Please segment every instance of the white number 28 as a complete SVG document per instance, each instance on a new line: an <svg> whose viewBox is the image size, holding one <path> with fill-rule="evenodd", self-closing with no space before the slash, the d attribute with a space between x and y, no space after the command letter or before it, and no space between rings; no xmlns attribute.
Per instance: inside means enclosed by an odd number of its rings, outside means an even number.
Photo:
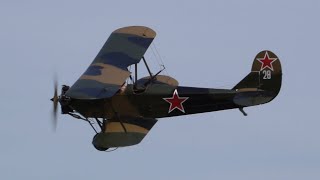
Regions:
<svg viewBox="0 0 320 180"><path fill-rule="evenodd" d="M264 70L262 71L263 75L263 79L271 79L271 70Z"/></svg>

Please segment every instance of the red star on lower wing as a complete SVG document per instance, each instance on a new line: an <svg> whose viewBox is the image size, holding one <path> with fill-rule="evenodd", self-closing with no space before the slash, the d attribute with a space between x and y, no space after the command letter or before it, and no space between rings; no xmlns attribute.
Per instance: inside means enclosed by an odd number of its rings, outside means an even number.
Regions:
<svg viewBox="0 0 320 180"><path fill-rule="evenodd" d="M274 71L272 63L278 59L276 58L270 58L268 53L267 50L264 56L264 58L257 58L257 60L261 63L262 63L260 71L261 71L266 68L268 68L273 71Z"/></svg>
<svg viewBox="0 0 320 180"><path fill-rule="evenodd" d="M176 88L175 90L172 97L170 98L162 98L169 103L170 103L170 105L168 113L172 112L175 109L177 109L184 113L185 113L184 107L183 107L182 103L183 103L190 97L179 97L177 90Z"/></svg>

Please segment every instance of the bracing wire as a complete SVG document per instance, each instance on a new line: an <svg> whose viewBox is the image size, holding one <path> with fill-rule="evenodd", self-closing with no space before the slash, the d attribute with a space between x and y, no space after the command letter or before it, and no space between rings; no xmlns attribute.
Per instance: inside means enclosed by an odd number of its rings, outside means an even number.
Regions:
<svg viewBox="0 0 320 180"><path fill-rule="evenodd" d="M157 63L158 63L159 66L161 66L161 63L158 58L155 52L154 48L154 44L152 42L151 49L152 53L155 58Z"/></svg>
<svg viewBox="0 0 320 180"><path fill-rule="evenodd" d="M151 46L152 53L153 53L157 61L157 62L162 69L163 67L165 72L169 77L169 74L167 70L164 65L163 59L158 50L157 49L157 48L154 42L153 42Z"/></svg>

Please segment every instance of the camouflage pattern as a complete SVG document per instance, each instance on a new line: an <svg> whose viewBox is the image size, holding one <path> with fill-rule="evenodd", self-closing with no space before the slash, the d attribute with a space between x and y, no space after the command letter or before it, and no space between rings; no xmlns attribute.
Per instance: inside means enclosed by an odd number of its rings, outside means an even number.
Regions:
<svg viewBox="0 0 320 180"><path fill-rule="evenodd" d="M149 131L155 124L158 120L151 118L133 118L125 117L127 118L122 117L121 119L122 123L122 126L119 120L112 119L108 121L108 122L104 131L97 134L95 136L93 139L93 145L98 149L102 150L107 149L111 147L121 147L134 145L140 143Z"/></svg>
<svg viewBox="0 0 320 180"><path fill-rule="evenodd" d="M173 78L166 76L159 76L159 78L151 83L141 92L137 93L132 84L128 84L124 89L120 90L113 96L109 98L90 100L84 100L72 99L70 106L85 117L104 117L110 120L105 125L105 130L99 133L94 137L93 144L96 148L105 149L112 147L120 147L132 145L139 143L145 136L157 121L155 118L160 118L193 114L252 106L269 102L276 97L280 90L281 85L282 73L280 61L276 55L270 51L262 51L255 57L252 68L250 73L232 89L218 89L178 86L178 82ZM188 98L180 105L184 109L175 108L170 112L171 105L166 99L174 96L175 91L179 93L176 100L180 98ZM272 70L269 68L262 69L262 63L257 59L262 59L268 53L269 58L274 60L272 63ZM150 77L139 79L137 83L145 83ZM120 122L122 121L128 132L125 132ZM270 72L267 77L263 72Z"/></svg>
<svg viewBox="0 0 320 180"><path fill-rule="evenodd" d="M127 85L125 89L109 99L105 99L100 104L98 99L94 104L102 106L103 104L106 108L100 107L103 111L97 110L99 107L93 106L89 107L84 104L82 108L73 106L86 117L100 117L115 118L115 112L121 115L131 117L159 118L191 114L214 111L251 106L269 102L276 97L280 90L282 74L280 60L270 51L262 51L257 55L253 63L252 69L250 73L232 89L220 89L204 88L177 86L177 82L177 81L173 79L166 82L174 81L175 83L168 83L159 81L155 81L146 87L142 93L137 94L134 89L132 84ZM185 109L185 113L175 110L168 114L169 105L171 105L163 99L171 96L176 89L181 97L190 97L183 105ZM272 58L277 58L277 60L273 64L274 71L271 72L271 79L263 79L263 74L260 70L261 63L259 63L256 59L261 57L267 52L268 52ZM144 83L148 78L139 79L138 82Z"/></svg>
<svg viewBox="0 0 320 180"><path fill-rule="evenodd" d="M154 84L165 84L175 87L177 87L179 84L177 80L169 76L163 75L157 75L153 81ZM150 80L150 76L146 76L148 77L144 77L138 80L136 83L137 86L144 86L144 84L148 82Z"/></svg>
<svg viewBox="0 0 320 180"><path fill-rule="evenodd" d="M121 86L130 75L130 73L127 69L127 67L133 64L139 63L142 57L157 34L151 28L140 26L132 26L130 27L126 27L115 30L110 36L92 63L79 79L69 90L66 95L69 97L76 99L98 99L111 97L118 91Z"/></svg>
<svg viewBox="0 0 320 180"><path fill-rule="evenodd" d="M155 36L155 32L147 27L136 26L119 29L112 33L104 46L88 69L72 87L68 90L66 95L70 97L69 107L83 116L87 118L104 118L108 120L103 125L102 131L96 134L92 143L99 150L105 150L111 147L121 147L128 146L140 143L141 141L156 123L158 118L177 116L215 111L253 106L269 102L276 97L279 92L281 87L282 75L280 60L275 54L270 51L262 51L258 53L253 62L251 72L232 89L217 89L179 86L178 81L171 77L167 76L159 75L150 81L150 77L141 78L134 84L129 84L124 87L124 81L129 77L130 73L127 69L128 65L138 63L149 46Z"/></svg>

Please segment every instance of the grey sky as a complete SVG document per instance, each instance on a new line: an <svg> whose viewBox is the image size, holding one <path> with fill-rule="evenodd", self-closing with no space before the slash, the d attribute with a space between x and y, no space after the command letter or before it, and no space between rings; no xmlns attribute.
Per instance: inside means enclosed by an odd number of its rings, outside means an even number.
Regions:
<svg viewBox="0 0 320 180"><path fill-rule="evenodd" d="M296 1L275 0L263 1L252 0L208 1L115 1L10 1L0 0L0 75L2 97L0 103L1 112L0 129L0 179L126 179L227 179L260 180L307 179L311 180L320 178L319 107L319 85L318 80L320 28L320 2L316 0ZM270 104L245 109L249 116L245 117L237 110L225 111L163 119L155 126L141 144L109 153L98 152L91 145L93 132L87 124L67 116L60 116L57 133L53 133L50 126L50 116L52 104L49 100L53 94L53 85L52 78L55 71L59 74L60 83L72 85L91 62L111 32L117 28L130 25L144 25L153 28L158 34L154 42L163 58L169 74L177 79L181 85L188 86L230 88L242 79L250 70L253 59L260 50L269 49L276 53L282 62L283 72L283 85L279 96ZM153 59L151 61L154 72L159 68Z"/></svg>

